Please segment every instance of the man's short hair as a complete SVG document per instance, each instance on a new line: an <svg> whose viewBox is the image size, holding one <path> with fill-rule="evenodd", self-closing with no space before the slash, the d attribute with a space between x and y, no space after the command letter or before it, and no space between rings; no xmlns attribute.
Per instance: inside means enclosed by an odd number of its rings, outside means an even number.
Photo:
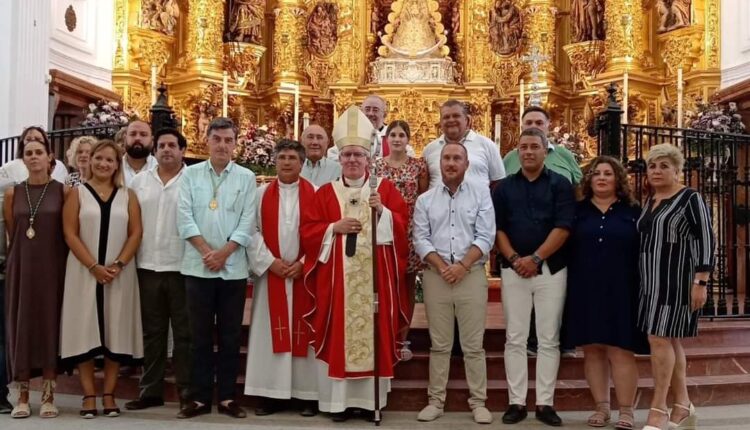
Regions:
<svg viewBox="0 0 750 430"><path fill-rule="evenodd" d="M231 129L233 132L235 138L237 138L238 130L234 123L230 118L224 117L217 117L211 121L207 129L206 136L210 136L213 131L218 130Z"/></svg>
<svg viewBox="0 0 750 430"><path fill-rule="evenodd" d="M531 106L525 109L521 119L522 119L528 114L534 112L539 112L543 114L547 120L551 120L550 119L549 113L543 108L538 106Z"/></svg>
<svg viewBox="0 0 750 430"><path fill-rule="evenodd" d="M528 136L532 136L540 138L542 146L546 147L548 143L547 136L540 130L536 128L528 128L521 133L520 137ZM519 141L520 143L520 139L519 137Z"/></svg>
<svg viewBox="0 0 750 430"><path fill-rule="evenodd" d="M440 108L441 109L449 107L460 106L462 111L467 118L470 114L468 105L465 103L456 99L449 99L443 103Z"/></svg>
<svg viewBox="0 0 750 430"><path fill-rule="evenodd" d="M468 161L468 151L464 144L457 142L448 142L446 141L442 148L440 154L442 159L442 155L446 148L453 145L457 145L461 147L462 148L466 158Z"/></svg>
<svg viewBox="0 0 750 430"><path fill-rule="evenodd" d="M160 137L166 135L171 135L176 137L178 142L179 149L187 149L187 143L186 139L177 129L169 127L165 127L160 129L155 133L154 138L154 142L155 146L158 146L158 142Z"/></svg>
<svg viewBox="0 0 750 430"><path fill-rule="evenodd" d="M304 146L300 142L290 139L281 139L276 145L274 149L274 159L278 156L281 151L288 150L293 150L297 152L303 164L306 158L306 154Z"/></svg>
<svg viewBox="0 0 750 430"><path fill-rule="evenodd" d="M149 126L149 131L151 131L151 124L147 121L143 119L137 118L133 118L135 119L131 119L127 124L125 128L127 129L132 124L140 122L145 124Z"/></svg>

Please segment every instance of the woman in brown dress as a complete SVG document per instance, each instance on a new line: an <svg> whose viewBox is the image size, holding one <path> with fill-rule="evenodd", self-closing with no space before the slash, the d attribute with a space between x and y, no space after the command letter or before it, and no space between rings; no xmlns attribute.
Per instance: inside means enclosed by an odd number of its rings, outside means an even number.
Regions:
<svg viewBox="0 0 750 430"><path fill-rule="evenodd" d="M44 419L58 416L58 411L54 404L54 394L59 344L60 314L67 249L63 238L62 215L65 186L50 178L52 157L48 139L25 139L21 144L20 155L29 173L27 180L6 191L3 208L10 245L7 262L5 304L9 379L18 382L19 400L11 414L13 418L24 418L31 415L29 400L29 381L32 377L42 375L43 379L40 414Z"/></svg>

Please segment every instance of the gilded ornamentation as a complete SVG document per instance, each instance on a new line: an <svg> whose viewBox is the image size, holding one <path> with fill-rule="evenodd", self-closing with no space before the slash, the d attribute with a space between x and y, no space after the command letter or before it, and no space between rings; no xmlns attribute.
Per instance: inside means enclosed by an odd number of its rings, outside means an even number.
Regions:
<svg viewBox="0 0 750 430"><path fill-rule="evenodd" d="M350 106L354 104L353 95L350 91L338 91L334 93L334 105L336 112L335 116L343 112Z"/></svg>
<svg viewBox="0 0 750 430"><path fill-rule="evenodd" d="M222 41L222 36L224 25L224 0L189 0L189 11L188 18L189 26L188 30L187 59L196 63L208 62L219 63L222 59L223 54Z"/></svg>
<svg viewBox="0 0 750 430"><path fill-rule="evenodd" d="M489 14L489 42L492 49L495 53L502 55L511 55L518 52L522 45L523 25L521 10L510 0L495 0Z"/></svg>
<svg viewBox="0 0 750 430"><path fill-rule="evenodd" d="M245 89L251 87L257 90L260 60L267 48L258 45L239 42L229 42L224 44L224 67L230 74L232 78L238 81L238 88Z"/></svg>
<svg viewBox="0 0 750 430"><path fill-rule="evenodd" d="M263 41L262 36L262 28L266 4L266 0L233 0L229 22L229 31L230 39L237 42L249 43L261 45Z"/></svg>
<svg viewBox="0 0 750 430"><path fill-rule="evenodd" d="M314 89L320 92L322 97L327 98L330 94L330 86L335 80L338 74L338 69L335 63L317 58L312 58L307 64L305 68L306 74L310 79L310 83Z"/></svg>
<svg viewBox="0 0 750 430"><path fill-rule="evenodd" d="M149 72L152 66L156 66L160 68L167 63L169 59L174 38L162 34L151 30L145 30L137 28L131 28L129 35L129 55L131 59L137 63L140 70L144 72Z"/></svg>
<svg viewBox="0 0 750 430"><path fill-rule="evenodd" d="M69 5L65 12L64 17L66 27L69 32L73 32L77 25L77 18L76 13L72 5Z"/></svg>
<svg viewBox="0 0 750 430"><path fill-rule="evenodd" d="M574 76L574 82L579 88L586 89L591 88L591 81L606 68L605 42L600 40L591 40L589 41L566 45L563 48L569 57Z"/></svg>
<svg viewBox="0 0 750 430"><path fill-rule="evenodd" d="M614 67L620 71L625 64L631 70L639 69L645 56L643 0L628 0L622 1L608 2L605 11L606 41L606 50L610 66L609 71Z"/></svg>
<svg viewBox="0 0 750 430"><path fill-rule="evenodd" d="M338 38L337 33L337 20L338 8L336 4L327 2L318 2L313 9L307 22L307 28L308 48L312 54L322 57L329 57L335 50Z"/></svg>
<svg viewBox="0 0 750 430"><path fill-rule="evenodd" d="M178 19L180 15L180 9L177 0L142 0L141 7L141 28L157 31L170 36L174 35Z"/></svg>
<svg viewBox="0 0 750 430"><path fill-rule="evenodd" d="M526 71L526 65L520 61L517 56L503 58L497 58L492 66L488 71L488 81L494 85L494 89L500 97L508 97L512 92L518 88L519 81Z"/></svg>
<svg viewBox="0 0 750 430"><path fill-rule="evenodd" d="M486 81L489 66L493 63L492 58L493 55L488 43L467 43L467 49L465 73L466 81L472 83L481 83ZM487 24L489 19L487 0L473 0L468 9L472 11L471 16L471 23L466 40L471 41L489 41L488 28Z"/></svg>
<svg viewBox="0 0 750 430"><path fill-rule="evenodd" d="M490 121L491 105L491 99L490 94L486 91L474 91L470 93L470 98L468 103L470 113L472 120L471 127L481 134L487 136L491 135L491 129L492 125Z"/></svg>
<svg viewBox="0 0 750 430"><path fill-rule="evenodd" d="M116 0L115 7L115 25L114 23L116 46L114 57L114 69L126 69L126 48L125 44L127 39L126 22L127 24L127 0Z"/></svg>
<svg viewBox="0 0 750 430"><path fill-rule="evenodd" d="M385 58L391 57L398 58L423 58L428 57L439 58L448 56L449 48L445 45L447 41L445 34L445 29L441 21L441 15L438 11L439 3L434 0L396 0L391 5L391 12L388 16L389 23L385 26L385 34L380 37L383 44L378 50L380 57Z"/></svg>
<svg viewBox="0 0 750 430"><path fill-rule="evenodd" d="M659 17L659 26L656 33L663 33L685 27L690 25L690 18L691 0L658 0L656 6Z"/></svg>
<svg viewBox="0 0 750 430"><path fill-rule="evenodd" d="M186 122L183 128L183 133L193 145L189 146L190 151L196 154L206 154L206 135L208 126L211 120L216 117L221 115L222 97L222 89L220 85L212 84L204 88L193 91L186 96L181 107L186 110L184 119Z"/></svg>
<svg viewBox="0 0 750 430"><path fill-rule="evenodd" d="M519 134L518 130L520 125L519 118L519 108L517 102L511 103L504 103L500 105L499 113L501 116L502 125L501 138L501 146L500 151L503 156L512 150L517 146L517 141Z"/></svg>
<svg viewBox="0 0 750 430"><path fill-rule="evenodd" d="M708 68L720 68L720 63L719 55L720 49L720 0L706 0L706 35L707 65Z"/></svg>
<svg viewBox="0 0 750 430"><path fill-rule="evenodd" d="M525 8L524 13L524 31L529 34L527 45L531 51L534 47L540 50L539 54L548 57L540 69L546 71L547 76L554 70L556 38L555 28L557 9L553 7L554 1L548 0L549 5L533 4Z"/></svg>
<svg viewBox="0 0 750 430"><path fill-rule="evenodd" d="M303 72L302 68L304 65L304 48L302 42L302 36L305 31L305 10L295 6L284 5L279 8L275 9L276 17L276 25L274 35L274 42L273 71L275 75L280 76L287 74L301 76Z"/></svg>
<svg viewBox="0 0 750 430"><path fill-rule="evenodd" d="M411 130L411 136L410 143L414 148L417 154L421 154L425 146L439 135L438 127L439 125L440 113L439 108L443 98L427 98L421 92L414 90L409 90L399 93L397 97L389 98L389 116L393 118L401 118L405 120L409 123Z"/></svg>
<svg viewBox="0 0 750 430"><path fill-rule="evenodd" d="M605 38L604 17L605 4L604 0L572 0L571 9L571 20L573 27L573 41L577 43L593 40L602 40Z"/></svg>
<svg viewBox="0 0 750 430"><path fill-rule="evenodd" d="M669 72L674 75L679 67L683 68L685 72L689 72L702 55L704 30L703 26L690 26L692 27L683 28L664 34L659 35L658 39L662 45L662 56Z"/></svg>

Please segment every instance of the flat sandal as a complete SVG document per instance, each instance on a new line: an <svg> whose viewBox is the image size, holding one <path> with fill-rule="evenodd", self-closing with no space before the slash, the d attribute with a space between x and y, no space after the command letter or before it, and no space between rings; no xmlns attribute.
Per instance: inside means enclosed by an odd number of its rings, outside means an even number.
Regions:
<svg viewBox="0 0 750 430"><path fill-rule="evenodd" d="M633 430L634 426L634 419L633 406L629 407L621 407L619 413L618 420L615 424L615 430Z"/></svg>
<svg viewBox="0 0 750 430"><path fill-rule="evenodd" d="M610 422L611 418L610 411L609 402L598 402L596 406L596 411L589 417L587 421L587 425L591 427L598 428L604 427Z"/></svg>

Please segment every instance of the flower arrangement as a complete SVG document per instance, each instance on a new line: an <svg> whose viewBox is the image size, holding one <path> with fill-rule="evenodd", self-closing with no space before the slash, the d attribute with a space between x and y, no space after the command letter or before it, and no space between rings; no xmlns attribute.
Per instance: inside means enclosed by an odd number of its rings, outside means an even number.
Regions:
<svg viewBox="0 0 750 430"><path fill-rule="evenodd" d="M583 140L574 132L572 132L567 124L562 123L552 129L549 135L550 142L556 145L562 146L571 151L576 160L579 164L585 160L589 155L585 147Z"/></svg>
<svg viewBox="0 0 750 430"><path fill-rule="evenodd" d="M123 111L118 102L110 101L100 100L95 103L88 104L88 112L84 111L86 115L85 119L81 122L80 126L87 127L113 126L114 131L127 124L129 121L137 116L131 112Z"/></svg>
<svg viewBox="0 0 750 430"><path fill-rule="evenodd" d="M742 117L738 112L736 103L729 103L728 106L723 106L713 103L708 103L699 99L696 102L696 112L688 111L686 114L688 128L713 132L745 134L745 126L742 121Z"/></svg>
<svg viewBox="0 0 750 430"><path fill-rule="evenodd" d="M279 136L274 126L259 126L255 124L249 124L246 129L239 135L237 149L235 153L235 158L237 163L252 170L256 175L273 176L276 174L275 170L274 147Z"/></svg>

